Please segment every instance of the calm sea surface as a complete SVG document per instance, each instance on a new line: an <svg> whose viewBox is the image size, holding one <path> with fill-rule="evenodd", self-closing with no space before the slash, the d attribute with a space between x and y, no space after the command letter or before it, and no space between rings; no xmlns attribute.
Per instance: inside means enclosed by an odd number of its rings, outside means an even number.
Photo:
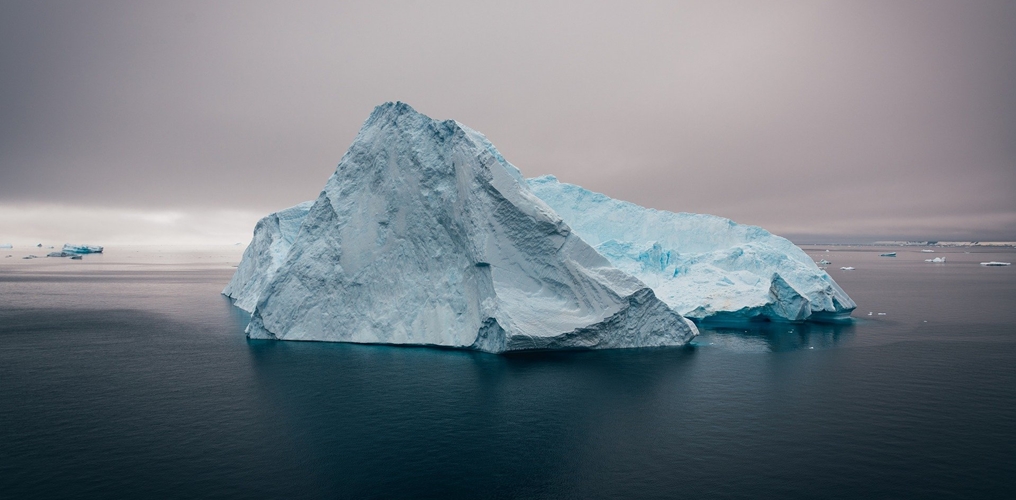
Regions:
<svg viewBox="0 0 1016 500"><path fill-rule="evenodd" d="M0 497L324 498L1016 498L1016 267L986 268L977 263L992 260L1016 262L1012 249L937 249L933 255L902 247L897 258L878 257L879 248L805 247L812 257L832 261L828 271L858 304L853 325L754 324L742 327L704 327L693 348L557 353L505 356L437 349L245 340L242 314L220 295L243 248L188 250L113 248L80 261L19 258L43 249L0 250ZM938 255L948 257L944 265L923 262Z"/></svg>

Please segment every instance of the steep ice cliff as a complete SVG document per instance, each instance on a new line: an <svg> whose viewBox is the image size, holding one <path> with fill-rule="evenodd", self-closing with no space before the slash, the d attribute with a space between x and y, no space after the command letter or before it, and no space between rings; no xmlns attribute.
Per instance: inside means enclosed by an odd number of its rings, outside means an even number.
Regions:
<svg viewBox="0 0 1016 500"><path fill-rule="evenodd" d="M299 228L314 202L308 201L292 207L270 214L259 221L255 227L253 239L246 249L239 265L231 280L222 293L232 298L236 306L249 312L253 311L258 299L264 291L287 256L297 235Z"/></svg>

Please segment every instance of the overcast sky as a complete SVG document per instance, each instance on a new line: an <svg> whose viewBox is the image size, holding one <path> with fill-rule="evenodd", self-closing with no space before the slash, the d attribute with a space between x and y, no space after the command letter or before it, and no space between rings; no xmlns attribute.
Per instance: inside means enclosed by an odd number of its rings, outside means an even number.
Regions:
<svg viewBox="0 0 1016 500"><path fill-rule="evenodd" d="M483 133L527 176L553 173L562 180L654 208L715 214L763 227L798 241L870 241L878 239L1016 240L1016 1L964 1L562 2L143 2L0 2L0 240L35 239L109 241L246 241L258 216L315 197L375 104L398 99L437 119L455 119Z"/></svg>

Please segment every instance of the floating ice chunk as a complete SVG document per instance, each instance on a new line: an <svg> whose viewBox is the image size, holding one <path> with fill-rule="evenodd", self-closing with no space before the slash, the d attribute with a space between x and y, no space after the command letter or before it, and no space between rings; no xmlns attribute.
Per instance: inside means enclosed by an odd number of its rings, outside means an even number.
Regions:
<svg viewBox="0 0 1016 500"><path fill-rule="evenodd" d="M828 265L832 264L832 262L825 259L823 259L819 261L818 260L817 264L822 265Z"/></svg>
<svg viewBox="0 0 1016 500"><path fill-rule="evenodd" d="M885 253L882 253L878 256L883 257L897 257L897 252L889 252Z"/></svg>
<svg viewBox="0 0 1016 500"><path fill-rule="evenodd" d="M4 244L0 244L0 249L12 249L14 245L7 243Z"/></svg>
<svg viewBox="0 0 1016 500"><path fill-rule="evenodd" d="M62 251L68 253L82 254L97 253L103 253L103 246L78 245L66 244L63 247Z"/></svg>
<svg viewBox="0 0 1016 500"><path fill-rule="evenodd" d="M991 262L983 262L979 264L982 266L1009 266L1012 264L1008 262L989 261Z"/></svg>
<svg viewBox="0 0 1016 500"><path fill-rule="evenodd" d="M237 306L254 306L247 336L257 339L309 340L464 347L491 352L537 349L610 348L684 345L698 333L696 327L656 297L651 288L613 266L577 235L553 210L533 195L519 171L505 160L484 136L454 121L434 121L402 103L389 103L375 108L321 193L300 221L293 240L287 243L281 218L277 230L272 223L260 223L237 271L224 293L238 299Z"/></svg>
<svg viewBox="0 0 1016 500"><path fill-rule="evenodd" d="M947 258L943 257L935 257L937 258L929 259L925 259L925 262L936 263L945 263Z"/></svg>
<svg viewBox="0 0 1016 500"><path fill-rule="evenodd" d="M22 258L26 260L39 258L38 256L34 255L29 255L22 257Z"/></svg>
<svg viewBox="0 0 1016 500"><path fill-rule="evenodd" d="M533 192L553 209L574 231L614 265L652 287L656 295L681 314L697 320L708 319L725 321L764 318L780 320L841 320L847 318L856 305L828 274L819 268L805 252L788 240L755 226L740 225L728 219L710 215L670 212L646 208L561 182L551 175L527 180Z"/></svg>
<svg viewBox="0 0 1016 500"><path fill-rule="evenodd" d="M884 316L888 314L884 312L880 312L876 314L879 316Z"/></svg>
<svg viewBox="0 0 1016 500"><path fill-rule="evenodd" d="M921 252L926 253L933 253L936 251L929 249L922 249Z"/></svg>
<svg viewBox="0 0 1016 500"><path fill-rule="evenodd" d="M76 255L71 255L70 258L72 260L82 260L83 256L79 254L74 254Z"/></svg>
<svg viewBox="0 0 1016 500"><path fill-rule="evenodd" d="M840 267L841 270L848 271L855 270L855 268L851 266Z"/></svg>
<svg viewBox="0 0 1016 500"><path fill-rule="evenodd" d="M53 257L60 258L69 257L76 254L73 254L68 252L60 251L58 252L52 252L48 254L47 253L47 257Z"/></svg>

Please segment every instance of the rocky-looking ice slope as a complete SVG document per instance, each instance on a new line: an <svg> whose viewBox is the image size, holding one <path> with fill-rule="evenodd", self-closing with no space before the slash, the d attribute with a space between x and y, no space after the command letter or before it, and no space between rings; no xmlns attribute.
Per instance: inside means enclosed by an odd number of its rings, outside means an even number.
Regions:
<svg viewBox="0 0 1016 500"><path fill-rule="evenodd" d="M308 201L292 207L270 214L259 221L255 227L253 239L246 249L239 265L231 280L222 293L232 298L236 306L249 312L253 311L258 299L265 290L287 257L301 225L314 202Z"/></svg>
<svg viewBox="0 0 1016 500"><path fill-rule="evenodd" d="M737 224L729 219L708 215L660 211L613 199L571 184L561 183L551 175L528 180L532 191L551 207L581 237L614 265L652 287L657 296L681 314L694 319L737 320L760 318L795 321L806 320L832 321L845 320L856 306L847 294L796 245L759 227Z"/></svg>
<svg viewBox="0 0 1016 500"><path fill-rule="evenodd" d="M533 194L517 169L506 161L484 136L454 121L435 121L400 103L387 103L374 109L317 200L263 218L235 276L223 293L235 299L237 306L253 312L247 336L257 338L451 346L498 352L531 349L612 348L682 345L698 333L694 325L657 298L651 288L629 274L622 272L575 234L557 214Z"/></svg>

